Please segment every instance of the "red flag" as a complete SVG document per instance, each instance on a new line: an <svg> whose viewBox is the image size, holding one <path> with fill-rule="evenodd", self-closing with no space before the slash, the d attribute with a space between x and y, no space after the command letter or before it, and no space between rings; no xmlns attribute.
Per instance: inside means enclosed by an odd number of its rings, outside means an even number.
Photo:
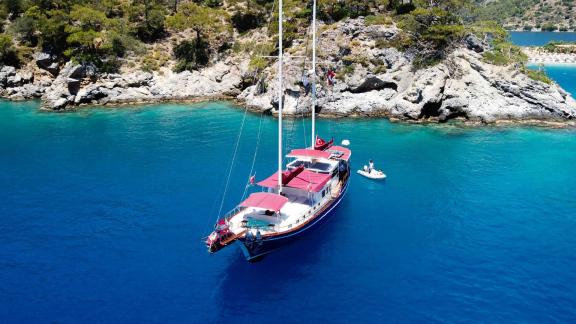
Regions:
<svg viewBox="0 0 576 324"><path fill-rule="evenodd" d="M254 175L250 177L249 181L250 185L254 185L255 181L255 175Z"/></svg>

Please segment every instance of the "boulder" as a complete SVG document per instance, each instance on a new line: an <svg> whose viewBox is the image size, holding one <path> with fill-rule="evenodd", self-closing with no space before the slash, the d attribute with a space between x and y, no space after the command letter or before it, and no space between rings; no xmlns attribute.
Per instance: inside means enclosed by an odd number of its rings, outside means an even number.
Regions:
<svg viewBox="0 0 576 324"><path fill-rule="evenodd" d="M8 78L14 76L16 72L16 70L14 67L10 66L3 66L0 70L0 85L2 86L6 86L8 82Z"/></svg>
<svg viewBox="0 0 576 324"><path fill-rule="evenodd" d="M86 67L83 65L71 62L67 62L64 66L60 72L58 76L61 77L66 78L79 79L83 78L86 74Z"/></svg>
<svg viewBox="0 0 576 324"><path fill-rule="evenodd" d="M484 50L484 45L482 41L476 36L474 34L470 34L465 37L465 41L467 48L474 51L478 53L482 53Z"/></svg>
<svg viewBox="0 0 576 324"><path fill-rule="evenodd" d="M126 87L134 87L147 86L154 76L148 72L138 71L127 75L122 78L122 81L120 81L121 86Z"/></svg>
<svg viewBox="0 0 576 324"><path fill-rule="evenodd" d="M54 110L60 110L65 108L68 103L68 99L66 98L57 98L50 106L50 108Z"/></svg>
<svg viewBox="0 0 576 324"><path fill-rule="evenodd" d="M53 63L53 60L51 55L47 53L41 52L34 54L33 58L34 58L38 67L45 69Z"/></svg>
<svg viewBox="0 0 576 324"><path fill-rule="evenodd" d="M396 83L388 81L384 81L376 76L368 75L359 85L350 88L350 92L355 93L359 93L366 92L374 90L381 90L387 88L389 88L394 90L398 89Z"/></svg>

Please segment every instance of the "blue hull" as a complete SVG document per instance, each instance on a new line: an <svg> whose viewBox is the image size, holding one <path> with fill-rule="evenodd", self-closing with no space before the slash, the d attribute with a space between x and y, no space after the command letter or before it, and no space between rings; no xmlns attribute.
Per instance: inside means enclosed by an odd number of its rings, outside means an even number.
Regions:
<svg viewBox="0 0 576 324"><path fill-rule="evenodd" d="M264 238L258 242L247 243L244 238L240 239L237 241L247 261L252 261L259 258L279 248L304 235L328 220L334 215L336 210L347 191L350 179L348 178L340 196L335 200L325 210L312 221L311 221L297 231L269 238Z"/></svg>

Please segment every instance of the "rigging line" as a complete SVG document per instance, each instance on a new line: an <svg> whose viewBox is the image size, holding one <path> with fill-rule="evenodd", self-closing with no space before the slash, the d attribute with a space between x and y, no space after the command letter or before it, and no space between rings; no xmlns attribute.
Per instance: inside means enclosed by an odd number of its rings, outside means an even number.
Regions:
<svg viewBox="0 0 576 324"><path fill-rule="evenodd" d="M304 117L304 111L301 111L302 126L303 130L304 138L304 147L306 148L308 147L307 142L308 136L307 138L306 125L306 121ZM306 56L302 64L303 68L303 76L306 71L306 64L308 59L308 55L304 55ZM305 54L307 54L309 49L309 38L307 37L306 40ZM307 35L310 33L307 30ZM312 92L316 89L311 89ZM311 26L308 27L311 28ZM315 73L315 71L312 72ZM310 80L307 81L310 82ZM313 145L313 144L314 143L310 144Z"/></svg>
<svg viewBox="0 0 576 324"><path fill-rule="evenodd" d="M233 168L241 135L242 134L247 112L247 108L246 106L242 121L239 135L237 141L227 178L218 213L216 216L216 220L220 216L223 205L227 192L230 178ZM267 29L269 31L273 18L273 14L275 10L277 4L277 0L274 0L269 16L272 17L268 20ZM217 203L217 199L215 199L211 208L210 213L211 215L214 211ZM258 68L255 72L256 76L262 72ZM207 222L206 227L208 227L210 218L207 218ZM264 49L263 47L259 49L261 55ZM255 151L254 161L257 152Z"/></svg>
<svg viewBox="0 0 576 324"><path fill-rule="evenodd" d="M253 158L251 168L249 173L249 177L252 177L252 175L255 165L257 155L260 143L262 126L263 116L263 112L261 112L259 125L258 132L257 140ZM242 196L241 200L242 202L245 198L249 188L250 184L247 184L245 188Z"/></svg>
<svg viewBox="0 0 576 324"><path fill-rule="evenodd" d="M285 151L294 143L295 131L297 121L292 118L290 125L290 129L289 134L291 135L287 136L288 140L284 143L284 147ZM304 142L306 148L307 146L306 129L304 117L304 112L300 109L300 115L302 119L304 136ZM306 66L307 56L308 55L304 55L305 58L301 65L301 78L300 82L306 71ZM305 46L304 53L307 54L308 50L309 41L308 37L308 29L306 29L304 36L306 40ZM298 114L298 108L300 105L301 99L300 95L296 101L295 110Z"/></svg>
<svg viewBox="0 0 576 324"><path fill-rule="evenodd" d="M218 213L216 216L217 219L221 214L223 206L226 196L229 185L230 180L237 153L245 122L248 109L246 106L242 120L240 129L234 150L230 165L229 171L226 179L226 183L222 197Z"/></svg>
<svg viewBox="0 0 576 324"><path fill-rule="evenodd" d="M254 170L257 154L259 149L260 137L261 139L262 122L264 114L263 111L261 111L258 131L257 142L253 157L251 168L248 177L250 178ZM270 15L268 16L272 17L268 20L267 27L267 31L270 28L273 14L275 11L276 4L276 0L275 0L271 8ZM241 200L244 200L248 190L250 184L246 184ZM257 68L254 73L256 78L262 71ZM264 51L264 47L260 47L260 52L258 56L262 57L262 52ZM263 83L263 80L258 81Z"/></svg>
<svg viewBox="0 0 576 324"><path fill-rule="evenodd" d="M307 28L304 36L306 40L305 44L303 60L301 66L301 81L305 75L306 69L306 64L308 59L308 55L309 39L307 36L309 35L308 28ZM307 139L306 126L304 116L304 111L300 109L300 116L302 120L303 129L304 137L304 147L307 147ZM296 126L296 120L292 120L290 134L290 144L294 143L295 132L294 130ZM296 115L298 112L298 108L300 104L301 97L299 96L297 99L295 107ZM289 143L285 143L285 149L289 147Z"/></svg>

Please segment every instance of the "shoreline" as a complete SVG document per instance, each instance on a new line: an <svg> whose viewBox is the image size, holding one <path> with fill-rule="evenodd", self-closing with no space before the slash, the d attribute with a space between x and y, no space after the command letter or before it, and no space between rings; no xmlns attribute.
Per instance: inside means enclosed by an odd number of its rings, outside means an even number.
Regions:
<svg viewBox="0 0 576 324"><path fill-rule="evenodd" d="M339 120L343 119L354 120L387 119L390 123L409 125L432 126L451 126L465 128L513 127L520 127L524 126L551 129L567 129L576 128L576 120L548 119L536 119L532 118L524 119L498 119L488 122L480 120L469 120L462 118L452 119L446 122L442 122L437 118L433 118L417 120L411 119L403 119L386 113L368 114L355 114L347 115L326 113L318 112L317 117L326 119ZM71 109L59 110L57 111L40 107L39 111L45 113L73 113L81 110L90 109L120 109L134 107L150 106L150 105L171 103L181 105L217 102L227 103L232 108L238 110L246 110L251 114L268 116L277 119L277 114L273 112L263 110L247 105L240 100L230 96L220 96L218 97L201 97L181 99L173 99L112 103L101 105L82 104ZM283 116L286 119L296 119L309 118L310 114L299 115L290 114ZM20 100L13 102L36 101L38 100ZM13 100L1 99L9 102Z"/></svg>
<svg viewBox="0 0 576 324"><path fill-rule="evenodd" d="M536 62L530 61L526 64L529 66L533 66L536 67L540 64L544 65L545 66L556 66L570 68L576 68L576 62Z"/></svg>
<svg viewBox="0 0 576 324"><path fill-rule="evenodd" d="M472 34L438 64L416 69L410 55L393 47L378 47L373 44L373 39L390 40L402 32L395 26L366 26L362 19L348 19L323 32L321 43L327 62L333 62L332 71L340 71L335 83L327 85L322 74L317 97L317 110L321 118L386 118L392 121L413 124L434 124L455 122L475 126L501 124L534 124L550 126L569 125L576 119L576 101L556 83L541 82L515 65L498 65L484 59L482 53L490 47ZM42 98L41 111L71 111L87 107L128 107L169 103L189 104L214 101L224 101L258 114L274 115L278 100L274 65L261 70L255 80L250 67L250 60L244 55L231 55L199 70L178 72L166 68L154 73L137 70L116 74L93 74L90 66L68 61L55 77L47 77L46 71L32 63L24 70L5 66L0 77L6 85L1 94L8 99ZM301 118L310 116L311 96L302 85L302 72L300 66L290 61L286 64L285 82L286 88L282 91L286 118ZM355 44L347 56L364 57L363 62L345 60L336 38ZM291 55L305 54L302 47Z"/></svg>

